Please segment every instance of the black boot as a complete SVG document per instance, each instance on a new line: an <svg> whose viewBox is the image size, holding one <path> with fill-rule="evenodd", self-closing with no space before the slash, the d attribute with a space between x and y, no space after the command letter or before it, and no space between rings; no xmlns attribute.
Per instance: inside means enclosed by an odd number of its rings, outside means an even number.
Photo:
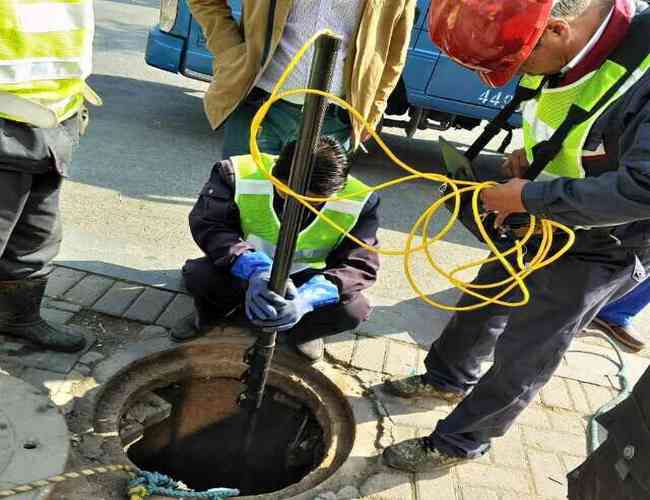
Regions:
<svg viewBox="0 0 650 500"><path fill-rule="evenodd" d="M178 342L188 341L204 335L217 325L223 319L223 315L215 314L210 312L211 308L208 304L204 304L201 300L194 298L194 311L177 321L171 329L170 336L171 340Z"/></svg>
<svg viewBox="0 0 650 500"><path fill-rule="evenodd" d="M0 281L0 333L22 338L51 350L66 352L77 352L85 346L85 338L76 329L62 325L55 325L47 322L40 316L40 309L47 282L44 278L9 281Z"/></svg>

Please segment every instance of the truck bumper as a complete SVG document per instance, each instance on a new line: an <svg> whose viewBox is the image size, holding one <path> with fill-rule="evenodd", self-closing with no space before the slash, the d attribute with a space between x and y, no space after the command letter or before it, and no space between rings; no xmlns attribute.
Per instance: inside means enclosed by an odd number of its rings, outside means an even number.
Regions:
<svg viewBox="0 0 650 500"><path fill-rule="evenodd" d="M145 60L148 65L167 71L174 73L180 73L182 56L185 48L185 40L163 32L156 26L149 31L146 48L145 56Z"/></svg>

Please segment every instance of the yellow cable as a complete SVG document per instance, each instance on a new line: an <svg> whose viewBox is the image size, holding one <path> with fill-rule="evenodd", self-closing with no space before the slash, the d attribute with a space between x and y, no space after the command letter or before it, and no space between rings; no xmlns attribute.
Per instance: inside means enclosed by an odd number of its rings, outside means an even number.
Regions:
<svg viewBox="0 0 650 500"><path fill-rule="evenodd" d="M330 93L306 88L281 91L285 81L306 52L321 35L336 35L327 29L317 33L306 42L289 64L274 87L268 100L264 102L252 120L250 132L250 147L251 155L258 167L278 191L296 199L306 208L342 234L364 249L385 256L404 256L404 273L411 287L423 301L435 307L449 311L470 311L493 304L509 307L518 307L527 304L530 299L530 293L524 281L530 274L553 263L568 251L575 241L575 235L571 229L559 223L530 216L529 227L525 235L506 251L500 251L485 228L479 207L480 191L495 186L495 182L477 182L454 180L440 174L421 172L409 166L396 156L359 112L344 100ZM306 94L320 95L348 111L361 122L391 161L410 174L345 196L319 197L309 197L295 192L276 178L265 167L257 142L257 136L263 121L270 108L276 101L292 96ZM452 190L438 199L421 214L409 233L404 248L400 249L375 248L364 243L310 204L351 198L388 188L418 179L423 179L448 186ZM437 264L430 249L446 236L458 220L461 204L461 195L465 193L472 193L472 208L475 222L482 237L491 252L491 256L459 266L448 272ZM454 287L480 300L474 304L462 307L443 304L433 300L419 287L412 273L412 254L423 251L431 267ZM461 272L487 263L499 261L510 277L496 283L478 284L464 281L456 277ZM448 200L453 200L454 205L450 218L443 228L430 238L428 229L431 219ZM526 244L536 232L541 232L541 244L526 265L524 261ZM556 230L567 235L567 242L554 254L550 255ZM519 300L510 301L501 299L517 288L522 296ZM493 296L484 295L481 291L502 288ZM508 260L514 253L517 269ZM414 245L420 229L421 244Z"/></svg>

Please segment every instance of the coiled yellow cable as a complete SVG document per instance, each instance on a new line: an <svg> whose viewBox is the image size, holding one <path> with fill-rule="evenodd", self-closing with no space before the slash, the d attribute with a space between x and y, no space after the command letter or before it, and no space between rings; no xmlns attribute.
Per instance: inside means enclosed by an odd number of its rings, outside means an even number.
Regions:
<svg viewBox="0 0 650 500"><path fill-rule="evenodd" d="M344 100L332 94L314 89L296 89L280 91L289 75L318 37L326 34L337 36L328 29L317 33L305 43L287 67L274 87L270 97L259 109L252 121L250 132L250 147L251 155L258 167L278 191L296 199L309 210L352 241L369 251L388 256L404 256L404 272L408 282L420 299L434 307L449 311L470 311L492 304L510 307L518 307L527 304L530 299L530 293L524 281L530 274L553 263L569 250L576 238L571 229L554 221L540 220L531 215L528 232L507 251L500 251L490 237L483 223L479 203L481 190L494 186L495 182L476 182L453 180L443 175L421 172L409 166L395 155L359 112ZM327 198L309 197L298 194L276 178L264 165L257 142L257 136L263 121L271 106L277 101L287 97L302 94L313 94L327 97L330 101L347 110L362 123L390 159L410 175L380 184L344 197L334 196ZM447 185L452 191L441 197L422 213L410 231L404 249L387 249L371 247L358 239L310 204L351 198L373 191L378 191L417 179L422 179ZM460 210L460 194L472 192L472 209L476 224L484 241L493 254L488 258L470 262L447 272L436 263L431 253L431 247L446 236L458 219ZM440 303L429 298L416 283L411 270L413 254L423 250L429 265L453 286L478 299L477 303L466 306L454 306ZM501 282L481 285L463 281L456 277L457 273L495 261L500 262L510 276ZM454 199L454 208L446 225L431 238L428 234L430 220L449 199ZM541 230L541 242L536 253L526 265L524 261L525 245L535 233L538 224ZM549 255L553 242L555 229L567 234L567 241L555 254ZM522 299L514 301L501 300L515 288L520 288ZM518 269L514 268L507 258L514 254ZM417 246L414 242L420 229L422 242ZM497 290L493 296L484 295L484 290Z"/></svg>

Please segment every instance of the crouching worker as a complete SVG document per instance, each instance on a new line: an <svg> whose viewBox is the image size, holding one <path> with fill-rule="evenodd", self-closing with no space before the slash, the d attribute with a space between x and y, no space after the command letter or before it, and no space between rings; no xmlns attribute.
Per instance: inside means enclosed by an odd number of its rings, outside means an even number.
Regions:
<svg viewBox="0 0 650 500"><path fill-rule="evenodd" d="M273 295L267 287L278 237L285 199L257 167L252 158L247 155L232 157L216 164L189 217L192 235L205 254L203 258L188 260L183 268L184 283L194 298L195 313L183 319L171 330L172 338L177 341L188 340L204 334L219 321L238 318L285 332L290 343L311 362L320 359L324 351L323 337L353 329L369 317L370 305L361 292L375 282L379 266L378 255L359 246L310 212L304 218L291 272L292 288L286 299ZM320 140L308 195L315 197L352 194L362 191L366 186L348 174L350 163L344 148L333 138L324 135ZM378 213L379 197L368 193L353 198L314 206L369 246L377 247ZM294 142L286 145L278 157L264 155L264 160L278 179L287 182L295 146Z"/></svg>

